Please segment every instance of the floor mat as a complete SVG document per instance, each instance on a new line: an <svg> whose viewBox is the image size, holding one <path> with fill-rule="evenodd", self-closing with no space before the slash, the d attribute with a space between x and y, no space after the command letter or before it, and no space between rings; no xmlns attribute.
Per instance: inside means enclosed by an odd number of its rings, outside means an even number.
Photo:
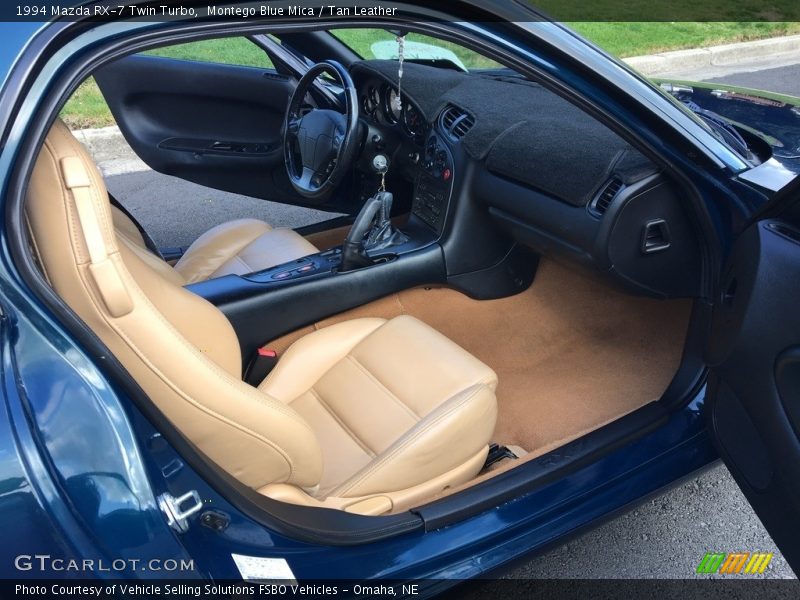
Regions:
<svg viewBox="0 0 800 600"><path fill-rule="evenodd" d="M592 277L547 260L541 261L532 287L513 297L479 302L448 288L415 288L382 299L325 320L272 342L270 346L282 352L296 339L317 328L348 319L366 316L392 317L402 314L414 315L446 335L493 368L500 378L497 393L499 413L494 442L523 446L533 456L560 445L616 419L660 397L678 368L691 310L690 300L657 300L627 295Z"/></svg>

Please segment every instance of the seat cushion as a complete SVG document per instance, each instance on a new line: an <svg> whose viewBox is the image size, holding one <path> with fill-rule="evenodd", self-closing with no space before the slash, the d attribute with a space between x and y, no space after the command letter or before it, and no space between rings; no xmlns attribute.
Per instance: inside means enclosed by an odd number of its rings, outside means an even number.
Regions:
<svg viewBox="0 0 800 600"><path fill-rule="evenodd" d="M318 438L323 453L323 475L316 495L349 497L402 490L425 482L466 462L490 442L496 419L496 375L491 369L443 335L412 316L399 316L388 321L381 319L355 319L318 330L295 342L287 351L259 389L289 405L307 421Z"/></svg>
<svg viewBox="0 0 800 600"><path fill-rule="evenodd" d="M281 228L274 229L267 223L254 219L240 219L218 225L205 233L192 243L185 253L175 265L175 269L188 284L230 274L245 274L261 270L300 258L318 252L317 248L291 229Z"/></svg>

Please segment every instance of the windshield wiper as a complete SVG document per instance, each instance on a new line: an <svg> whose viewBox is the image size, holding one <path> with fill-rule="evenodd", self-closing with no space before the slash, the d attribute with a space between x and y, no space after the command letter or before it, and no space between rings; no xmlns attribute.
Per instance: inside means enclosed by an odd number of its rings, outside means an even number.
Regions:
<svg viewBox="0 0 800 600"><path fill-rule="evenodd" d="M729 122L715 112L702 108L694 102L690 100L682 100L681 102L690 110L705 122L719 138L744 158L751 161L755 158L744 138L741 135Z"/></svg>

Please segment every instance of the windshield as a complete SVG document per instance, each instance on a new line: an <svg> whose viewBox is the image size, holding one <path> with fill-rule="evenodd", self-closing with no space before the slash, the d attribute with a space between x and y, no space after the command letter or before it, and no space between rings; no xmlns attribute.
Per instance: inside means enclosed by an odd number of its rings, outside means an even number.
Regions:
<svg viewBox="0 0 800 600"><path fill-rule="evenodd" d="M404 60L442 63L447 62L460 71L503 68L501 64L474 51L454 43L441 40L424 34L410 33L405 36L404 47ZM398 44L396 35L383 29L367 28L332 29L331 33L362 58L367 59L381 59L398 60Z"/></svg>

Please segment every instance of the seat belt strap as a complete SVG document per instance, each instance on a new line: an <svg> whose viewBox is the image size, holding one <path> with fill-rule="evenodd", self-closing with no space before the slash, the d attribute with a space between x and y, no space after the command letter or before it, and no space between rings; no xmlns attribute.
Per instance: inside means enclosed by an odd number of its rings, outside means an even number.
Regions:
<svg viewBox="0 0 800 600"><path fill-rule="evenodd" d="M66 187L72 192L77 210L79 223L89 254L89 272L109 314L113 317L121 317L133 311L133 301L114 263L109 256L96 211L93 206L90 177L82 160L76 156L62 158L61 169Z"/></svg>

